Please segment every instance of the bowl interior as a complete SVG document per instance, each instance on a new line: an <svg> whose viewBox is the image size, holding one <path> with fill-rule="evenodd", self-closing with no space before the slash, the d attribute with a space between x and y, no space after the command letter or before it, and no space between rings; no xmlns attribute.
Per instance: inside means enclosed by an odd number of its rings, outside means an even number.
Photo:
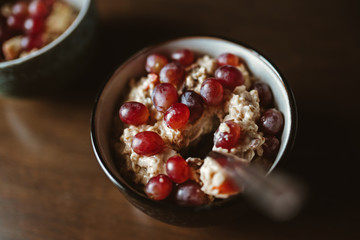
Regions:
<svg viewBox="0 0 360 240"><path fill-rule="evenodd" d="M274 169L284 154L289 143L292 130L295 126L293 121L294 117L293 102L293 98L289 88L275 69L265 58L253 50L235 43L221 39L210 37L189 37L172 40L143 50L136 54L123 64L118 69L105 86L99 98L94 110L92 136L93 144L100 164L103 168L110 179L119 187L123 187L119 182L126 185L131 188L124 182L116 169L111 149L110 135L113 128L113 119L117 112L121 95L128 81L132 78L138 78L142 76L146 73L144 68L146 57L152 53L159 53L168 54L178 49L187 48L200 55L206 54L215 57L225 52L230 52L244 59L252 74L269 85L274 95L275 103L276 107L283 113L285 122L283 132L281 138L281 145L278 155L269 171L270 172Z"/></svg>

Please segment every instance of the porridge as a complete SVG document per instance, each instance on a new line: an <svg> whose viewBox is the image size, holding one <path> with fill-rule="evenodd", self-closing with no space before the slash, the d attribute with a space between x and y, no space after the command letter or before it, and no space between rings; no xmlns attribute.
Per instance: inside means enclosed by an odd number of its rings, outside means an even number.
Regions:
<svg viewBox="0 0 360 240"><path fill-rule="evenodd" d="M115 148L123 167L122 170L131 173L131 181L142 186L145 192L151 199L158 200L169 199L181 205L192 206L206 204L218 198L227 198L242 191L239 187L235 186L218 164L208 156L203 159L198 157L191 157L183 158L182 152L190 147L198 147L199 140L206 135L213 133L212 150L235 155L243 159L247 163L266 160L270 162L276 157L280 144L279 135L282 131L284 123L283 116L274 106L272 93L269 86L252 76L243 61L232 53L224 53L216 58L207 55L197 56L191 51L187 49L180 49L172 53L169 59L163 54L152 54L147 57L145 67L148 75L130 81L130 91L120 109L118 118L122 121L121 126L117 126L119 133Z"/></svg>

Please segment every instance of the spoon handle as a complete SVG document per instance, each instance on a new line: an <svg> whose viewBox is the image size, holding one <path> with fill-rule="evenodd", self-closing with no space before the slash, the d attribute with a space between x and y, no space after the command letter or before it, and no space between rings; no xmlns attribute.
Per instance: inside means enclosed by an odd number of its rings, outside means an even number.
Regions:
<svg viewBox="0 0 360 240"><path fill-rule="evenodd" d="M292 218L298 212L303 201L303 190L300 184L293 179L282 173L275 172L268 176L265 176L264 172L255 167L248 165L246 160L240 158L234 155L220 153L212 151L208 155L222 166L228 175L239 187L244 189L243 194L255 205L271 217L278 220L286 220Z"/></svg>

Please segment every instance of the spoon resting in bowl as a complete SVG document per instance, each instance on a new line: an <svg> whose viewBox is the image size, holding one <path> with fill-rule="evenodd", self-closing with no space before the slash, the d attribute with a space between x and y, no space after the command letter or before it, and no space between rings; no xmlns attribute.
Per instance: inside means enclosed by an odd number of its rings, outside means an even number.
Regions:
<svg viewBox="0 0 360 240"><path fill-rule="evenodd" d="M212 160L218 163L232 183L240 189L243 189L242 194L248 198L253 205L272 218L276 220L288 220L295 216L298 212L304 200L304 193L303 188L297 181L282 173L272 173L271 176L266 175L263 171L258 168L248 164L246 160L240 158L234 155L212 151L207 154Z"/></svg>

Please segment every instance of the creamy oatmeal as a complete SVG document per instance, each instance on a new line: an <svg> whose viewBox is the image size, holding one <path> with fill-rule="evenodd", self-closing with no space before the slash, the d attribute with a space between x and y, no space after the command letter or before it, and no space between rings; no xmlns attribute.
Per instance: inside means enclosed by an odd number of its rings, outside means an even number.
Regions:
<svg viewBox="0 0 360 240"><path fill-rule="evenodd" d="M128 104L124 104L120 109L120 117L124 124L122 134L116 146L117 151L126 164L127 171L133 173L133 182L144 185L148 196L156 200L160 200L167 197L157 197L154 186L168 183L163 179L168 176L177 186L175 196L179 199L178 203L184 203L184 192L180 189L195 189L204 193L205 201L199 201L194 204L189 200L190 205L203 204L216 198L225 198L238 193L240 189L231 189L222 187L228 183L226 173L213 161L208 156L204 159L194 157L190 157L181 163L180 150L196 145L200 138L207 134L214 132L214 140L213 151L228 153L237 155L249 163L256 157L261 158L264 152L263 146L267 137L259 128L258 122L266 108L260 104L263 91L252 87L258 80L251 76L244 63L241 61L222 64L221 55L217 59L206 54L184 64L172 54L172 59L176 64L168 62L164 55L154 54L147 58L146 68L149 73L138 80L134 79L130 81L130 92L125 100ZM184 182L194 182L194 186L185 186ZM145 119L141 122L135 121L141 118ZM150 57L156 59L155 64ZM259 124L265 129L265 124ZM157 142L157 146L150 143ZM130 116L129 112L136 114ZM259 98L259 90L262 94ZM139 133L145 133L140 137ZM184 52L189 50L178 50Z"/></svg>

